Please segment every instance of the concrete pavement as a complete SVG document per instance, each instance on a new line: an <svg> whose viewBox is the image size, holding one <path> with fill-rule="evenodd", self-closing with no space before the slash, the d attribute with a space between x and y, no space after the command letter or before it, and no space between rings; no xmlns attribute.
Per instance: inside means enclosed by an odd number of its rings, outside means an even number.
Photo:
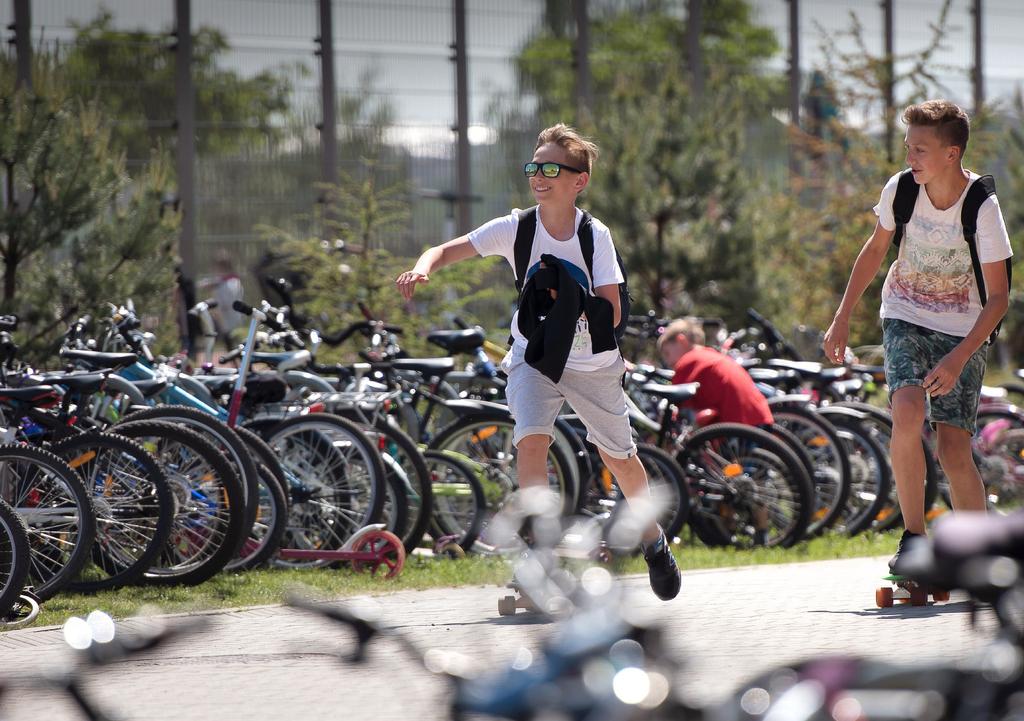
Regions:
<svg viewBox="0 0 1024 721"><path fill-rule="evenodd" d="M918 607L874 608L874 591L886 559L872 558L685 572L682 594L672 602L661 603L650 593L645 577L621 578L632 602L665 625L671 650L686 666L677 688L695 703L723 700L742 680L779 664L816 654L850 653L895 661L930 663L963 659L981 650L996 628L990 612L982 614L977 628L970 628L966 601L955 594L949 603ZM385 641L377 644L367 665L343 666L336 654L349 646L338 627L290 608L274 606L210 614L211 625L202 633L133 660L87 672L88 690L103 707L126 719L178 720L183 719L268 719L294 721L309 719L443 719L446 687ZM350 600L375 611L387 625L398 627L421 646L461 652L482 665L508 663L521 647L534 648L554 627L534 616L498 617L496 605L504 590L493 586L393 593ZM0 635L0 676L9 687L0 701L0 719L60 721L80 717L60 694L23 679L58 667L72 657L58 628L16 630Z"/></svg>

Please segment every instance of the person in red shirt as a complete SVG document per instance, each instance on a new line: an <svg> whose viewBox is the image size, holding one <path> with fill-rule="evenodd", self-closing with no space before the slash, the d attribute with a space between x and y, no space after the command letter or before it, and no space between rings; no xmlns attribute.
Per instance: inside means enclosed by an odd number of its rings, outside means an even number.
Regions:
<svg viewBox="0 0 1024 721"><path fill-rule="evenodd" d="M715 422L729 422L757 426L767 426L773 424L773 417L767 402L745 369L728 356L703 345L705 340L701 323L679 318L668 325L658 340L658 350L667 366L674 369L673 383L700 382L700 387L696 395L685 404L698 412L707 409L715 411Z"/></svg>

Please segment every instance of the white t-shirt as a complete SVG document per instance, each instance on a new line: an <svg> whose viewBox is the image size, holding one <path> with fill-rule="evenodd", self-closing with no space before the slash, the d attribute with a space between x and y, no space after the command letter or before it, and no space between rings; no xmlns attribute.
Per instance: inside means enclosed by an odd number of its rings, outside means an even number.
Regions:
<svg viewBox="0 0 1024 721"><path fill-rule="evenodd" d="M560 241L548 234L538 209L538 220L525 282L538 270L541 255L550 254L562 260L578 283L589 293L592 286L576 233L570 240ZM470 233L469 240L481 256L503 255L515 273L514 244L519 221L517 211L509 215L493 219ZM620 283L624 280L615 258L615 252L609 228L594 218L592 224L594 244L593 266L594 272L593 287ZM566 365L567 369L581 371L595 370L606 367L616 362L619 356L618 350L592 353L588 321L584 315L577 322L573 344ZM518 310L511 320L511 331L514 342L512 352L524 353L528 341L518 330ZM576 232L583 217L582 210L576 208Z"/></svg>
<svg viewBox="0 0 1024 721"><path fill-rule="evenodd" d="M938 210L932 204L925 187L920 187L914 211L904 230L898 256L889 269L882 291L881 317L898 319L954 336L966 337L972 329L982 309L969 249L963 235L961 210L970 182L956 203L946 210ZM980 262L987 263L1004 260L1013 254L997 199L991 195L983 202L978 213L976 241ZM873 209L885 230L894 230L896 226L892 206L900 174L896 173L884 186L879 202ZM969 171L971 184L980 176Z"/></svg>

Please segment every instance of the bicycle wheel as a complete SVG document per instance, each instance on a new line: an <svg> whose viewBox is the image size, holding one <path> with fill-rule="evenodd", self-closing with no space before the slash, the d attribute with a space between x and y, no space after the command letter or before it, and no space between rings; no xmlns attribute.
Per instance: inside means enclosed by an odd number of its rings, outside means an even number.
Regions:
<svg viewBox="0 0 1024 721"><path fill-rule="evenodd" d="M368 424L345 413L338 414L354 423L377 450L385 470L386 494L380 521L386 524L386 529L403 540L406 553L411 553L411 549L416 547L422 539L422 535L415 541L408 537L411 529L410 518L410 506L414 495L418 510L419 494L414 487L414 483L410 476L419 473L415 467L415 459L419 452L411 441L404 447L399 446L398 434L405 435L399 431L393 431L384 424L378 427L374 424ZM413 448L414 456L409 456L409 445ZM421 487L427 485L416 480L415 485Z"/></svg>
<svg viewBox="0 0 1024 721"><path fill-rule="evenodd" d="M87 561L96 535L96 519L91 495L79 475L62 459L47 450L25 445L0 445L0 496L12 506L25 522L29 534L30 564L28 583L42 601L52 597L80 572Z"/></svg>
<svg viewBox="0 0 1024 721"><path fill-rule="evenodd" d="M258 511L259 477L257 468L247 447L235 431L222 421L215 417L190 407L178 405L166 405L134 411L121 421L150 420L164 421L186 426L197 432L227 457L241 485L243 494L243 524L249 529L255 522Z"/></svg>
<svg viewBox="0 0 1024 721"><path fill-rule="evenodd" d="M772 404L771 410L775 424L795 436L798 448L806 453L811 461L810 475L815 494L815 506L807 532L809 536L817 535L834 525L845 507L850 493L850 461L834 427L828 420L811 408L794 405L777 406Z"/></svg>
<svg viewBox="0 0 1024 721"><path fill-rule="evenodd" d="M843 443L850 461L851 471L851 488L846 507L837 520L835 528L844 530L850 536L856 535L870 528L886 504L893 484L887 453L878 441L876 432L856 420L842 416L834 416L830 419Z"/></svg>
<svg viewBox="0 0 1024 721"><path fill-rule="evenodd" d="M738 424L718 423L707 426L687 437L676 459L687 476L693 501L689 521L696 535L705 543L712 546L731 545L738 547L761 546L791 547L805 535L815 501L810 480L802 463L785 444L760 429Z"/></svg>
<svg viewBox="0 0 1024 721"><path fill-rule="evenodd" d="M431 534L437 542L449 537L464 550L471 549L482 529L487 515L487 500L477 474L478 470L471 462L453 452L426 450L423 455L431 476L434 498L434 513L431 522Z"/></svg>
<svg viewBox="0 0 1024 721"><path fill-rule="evenodd" d="M514 426L511 416L498 413L483 413L465 416L441 431L430 445L430 449L454 451L481 465L483 473L481 479L488 505L488 520L501 509L511 494L519 488L514 449L512 442ZM563 514L571 515L576 503L576 489L572 487L572 476L568 465L573 462L566 458L558 444L552 443L548 449L547 462L549 487L560 496ZM486 547L486 531L481 536L481 541Z"/></svg>
<svg viewBox="0 0 1024 721"><path fill-rule="evenodd" d="M97 521L97 532L91 555L92 559L68 585L71 590L86 592L117 588L137 581L152 563L170 535L174 506L172 492L163 469L141 444L119 434L90 431L64 440L51 446L52 452L66 460L79 474L92 494Z"/></svg>
<svg viewBox="0 0 1024 721"><path fill-rule="evenodd" d="M355 424L332 414L313 413L285 420L265 431L264 438L278 457L288 479L291 505L288 527L282 543L282 548L338 550L362 527L378 521L382 511L387 483L382 459L374 446ZM275 564L292 567L322 565L330 561L294 561L277 558Z"/></svg>
<svg viewBox="0 0 1024 721"><path fill-rule="evenodd" d="M237 427L235 430L249 449L257 465L260 484L258 498L258 511L256 521L248 532L237 555L225 567L225 571L246 570L266 564L279 549L287 528L289 512L289 502L287 492L287 480L279 460L270 447L262 438L247 428Z"/></svg>
<svg viewBox="0 0 1024 721"><path fill-rule="evenodd" d="M5 617L15 605L26 584L28 578L30 561L27 528L24 522L11 506L0 499L0 618Z"/></svg>
<svg viewBox="0 0 1024 721"><path fill-rule="evenodd" d="M197 585L221 571L240 546L245 528L241 485L233 467L215 445L192 428L155 421L128 421L115 426L116 431L139 440L154 457L166 473L175 502L170 534L157 555L145 570L146 583L164 585Z"/></svg>

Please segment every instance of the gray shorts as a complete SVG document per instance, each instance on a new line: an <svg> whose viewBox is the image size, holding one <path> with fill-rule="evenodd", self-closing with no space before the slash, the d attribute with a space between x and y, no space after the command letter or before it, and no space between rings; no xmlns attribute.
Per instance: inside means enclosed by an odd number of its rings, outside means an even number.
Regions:
<svg viewBox="0 0 1024 721"><path fill-rule="evenodd" d="M588 429L587 439L610 456L616 458L630 458L637 452L626 406L625 395L620 381L626 369L622 358L605 368L591 371L574 371L567 368L557 384L524 361L522 354L512 351L502 365L508 375L506 391L507 401L515 422L513 442L516 446L524 436L537 434L546 435L553 439L555 420L566 401Z"/></svg>

